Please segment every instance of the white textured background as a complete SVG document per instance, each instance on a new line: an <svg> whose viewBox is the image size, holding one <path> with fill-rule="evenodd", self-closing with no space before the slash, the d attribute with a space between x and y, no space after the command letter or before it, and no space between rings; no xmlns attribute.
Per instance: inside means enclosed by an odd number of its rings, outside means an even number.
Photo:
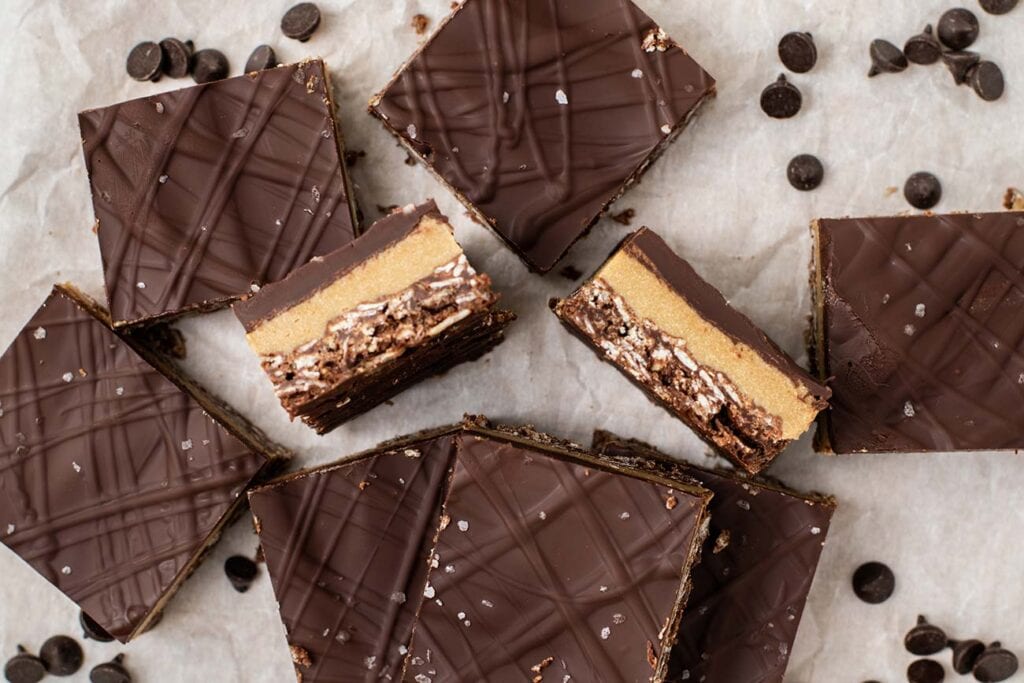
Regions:
<svg viewBox="0 0 1024 683"><path fill-rule="evenodd" d="M75 114L78 110L190 84L186 80L141 84L126 77L123 61L134 42L173 35L225 51L237 75L253 46L269 41L283 62L320 54L329 62L349 148L368 152L352 172L367 218L378 217L375 205L402 204L433 196L454 221L473 262L491 274L520 319L496 353L419 386L323 438L287 420L229 311L181 323L189 339L189 370L283 443L299 451L301 465L325 462L399 434L458 419L466 410L522 422L587 443L594 426L646 439L672 452L700 460L707 449L681 424L669 417L558 326L545 301L572 288L562 276L532 276L492 235L466 219L459 205L422 168L403 165L405 154L365 110L365 103L421 40L410 27L410 16L421 11L435 23L447 13L449 0L321 0L326 19L310 43L283 39L277 23L290 2L163 0L159 2L1 0L0 19L0 346L5 348L57 280L71 280L98 296L102 277ZM940 210L998 210L1004 188L1024 181L1024 6L1001 18L982 14L974 0L963 1L980 15L983 33L974 48L1004 67L1009 89L999 103L982 103L969 88L956 88L941 64L868 80L867 46L877 36L900 44L951 5L937 0L639 0L645 9L719 80L719 97L617 207L637 209L636 223L654 227L742 310L800 359L807 312L808 221L816 216L895 213L908 208L900 195L885 192L919 169L933 170L945 184ZM770 472L794 486L834 493L841 502L793 654L788 680L798 683L902 679L911 657L902 649L902 636L920 611L958 636L998 640L1024 654L1024 511L1024 462L1010 453L820 458L804 439L783 455ZM160 627L127 647L87 643L87 668L123 650L137 681L292 681L287 650L267 575L243 596L230 589L220 566L229 553L252 553L257 545L249 524L235 526L171 604ZM18 642L35 649L53 632L78 634L77 609L7 550L0 548L0 660L12 654ZM813 32L821 57L813 73L791 77L803 91L805 106L799 117L781 122L765 118L757 105L761 88L778 76L777 39L795 28ZM897 571L898 592L882 606L868 606L853 597L848 577L860 561L883 559ZM590 272L628 229L606 220L563 261ZM785 182L785 163L802 151L818 154L826 165L827 181L814 193L798 193Z"/></svg>

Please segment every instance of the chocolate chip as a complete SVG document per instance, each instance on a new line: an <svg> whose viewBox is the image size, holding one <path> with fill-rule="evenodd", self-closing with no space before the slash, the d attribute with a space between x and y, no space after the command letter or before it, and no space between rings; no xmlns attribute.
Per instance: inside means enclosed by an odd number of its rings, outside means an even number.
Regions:
<svg viewBox="0 0 1024 683"><path fill-rule="evenodd" d="M1013 653L1001 647L1000 642L994 642L980 654L974 665L972 672L975 679L984 683L997 683L1008 679L1018 670L1018 659Z"/></svg>
<svg viewBox="0 0 1024 683"><path fill-rule="evenodd" d="M201 84L223 79L229 74L229 65L226 56L217 49L204 49L195 53L193 60L193 68L192 75L195 82Z"/></svg>
<svg viewBox="0 0 1024 683"><path fill-rule="evenodd" d="M1002 71L998 65L989 61L981 61L970 70L967 77L972 87L979 97L986 101L995 101L1001 97L1005 89L1005 83Z"/></svg>
<svg viewBox="0 0 1024 683"><path fill-rule="evenodd" d="M75 674L81 667L85 656L79 643L72 638L64 635L56 635L46 640L40 648L39 657L43 662L47 672L56 676L69 676Z"/></svg>
<svg viewBox="0 0 1024 683"><path fill-rule="evenodd" d="M952 660L952 666L955 672L962 675L970 673L979 657L985 649L985 645L980 640L972 639L950 642L953 649Z"/></svg>
<svg viewBox="0 0 1024 683"><path fill-rule="evenodd" d="M264 44L257 47L250 55L245 65L245 73L250 73L255 71L259 71L275 67L277 64L277 60L275 52L271 46Z"/></svg>
<svg viewBox="0 0 1024 683"><path fill-rule="evenodd" d="M281 19L281 29L285 36L304 42L310 38L320 24L321 18L320 10L314 3L304 2L296 5L289 9Z"/></svg>
<svg viewBox="0 0 1024 683"><path fill-rule="evenodd" d="M904 642L907 651L914 655L925 656L936 654L946 648L948 644L948 640L944 631L940 628L927 622L924 616L919 616L917 624L906 634Z"/></svg>
<svg viewBox="0 0 1024 683"><path fill-rule="evenodd" d="M83 611L79 612L79 623L82 628L84 637L99 642L112 642L114 639L102 626Z"/></svg>
<svg viewBox="0 0 1024 683"><path fill-rule="evenodd" d="M949 51L942 54L942 59L952 75L955 83L961 85L967 82L971 69L979 63L980 57L977 53L969 51Z"/></svg>
<svg viewBox="0 0 1024 683"><path fill-rule="evenodd" d="M163 54L162 69L165 74L173 78L182 78L188 75L191 69L192 59L192 49L184 42L175 38L166 38L160 42L160 47Z"/></svg>
<svg viewBox="0 0 1024 683"><path fill-rule="evenodd" d="M904 47L904 53L909 62L921 65L928 65L936 63L942 57L942 47L934 35L933 28L929 23L921 33L908 39Z"/></svg>
<svg viewBox="0 0 1024 683"><path fill-rule="evenodd" d="M898 73L906 69L909 65L906 55L895 45L888 41L881 39L877 39L871 42L869 52L872 64L867 76L873 77L881 73Z"/></svg>
<svg viewBox="0 0 1024 683"><path fill-rule="evenodd" d="M802 32L789 32L781 39L778 46L778 54L783 65L788 69L796 73L805 73L810 71L816 64L818 56L816 46L810 33Z"/></svg>
<svg viewBox="0 0 1024 683"><path fill-rule="evenodd" d="M26 652L22 646L18 646L18 653L6 662L4 669L5 679L11 683L36 683L44 678L46 674L46 670L42 661L37 657Z"/></svg>
<svg viewBox="0 0 1024 683"><path fill-rule="evenodd" d="M160 47L157 43L150 41L140 43L133 47L128 56L126 64L127 71L130 77L139 81L155 81L159 79L162 60L162 52Z"/></svg>
<svg viewBox="0 0 1024 683"><path fill-rule="evenodd" d="M815 156L808 154L802 154L793 158L790 162L787 169L787 177L791 185L797 190L808 191L815 189L820 185L824 177L824 169L820 160Z"/></svg>
<svg viewBox="0 0 1024 683"><path fill-rule="evenodd" d="M258 574L258 568L255 562L249 558L237 555L228 558L225 562L224 567L225 573L231 584L236 591L243 593L247 591Z"/></svg>
<svg viewBox="0 0 1024 683"><path fill-rule="evenodd" d="M916 208L923 210L931 209L940 201L942 194L941 184L937 177L927 172L918 172L911 175L907 180L904 187L904 196L909 203Z"/></svg>
<svg viewBox="0 0 1024 683"><path fill-rule="evenodd" d="M1017 5L1020 0L980 0L980 4L983 10L990 14L997 15L1005 14L1013 10Z"/></svg>
<svg viewBox="0 0 1024 683"><path fill-rule="evenodd" d="M934 660L920 659L911 663L907 670L907 680L911 683L939 683L945 679L945 672L943 666Z"/></svg>
<svg viewBox="0 0 1024 683"><path fill-rule="evenodd" d="M853 590L860 599L870 604L879 604L891 597L895 588L895 578L891 569L883 563L877 562L869 562L860 566L854 573L852 579Z"/></svg>
<svg viewBox="0 0 1024 683"><path fill-rule="evenodd" d="M131 683L132 679L129 673L122 664L124 656L120 653L111 661L97 665L90 672L90 679L91 683Z"/></svg>
<svg viewBox="0 0 1024 683"><path fill-rule="evenodd" d="M802 105L802 96L798 88L788 81L784 75L780 75L776 82L772 83L763 90L761 96L761 107L766 114L772 118L785 119L795 116L800 110Z"/></svg>
<svg viewBox="0 0 1024 683"><path fill-rule="evenodd" d="M955 8L947 11L942 15L938 23L938 39L951 50L962 50L974 43L979 33L979 23L975 15L967 9L961 8Z"/></svg>

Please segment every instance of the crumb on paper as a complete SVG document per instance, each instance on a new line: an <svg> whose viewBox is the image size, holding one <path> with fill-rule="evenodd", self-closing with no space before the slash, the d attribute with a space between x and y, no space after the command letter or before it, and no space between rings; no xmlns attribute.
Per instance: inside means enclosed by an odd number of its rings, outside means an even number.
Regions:
<svg viewBox="0 0 1024 683"><path fill-rule="evenodd" d="M560 269L559 274L566 279L573 281L579 280L583 274L578 268L573 265L569 264Z"/></svg>
<svg viewBox="0 0 1024 683"><path fill-rule="evenodd" d="M890 197L898 193L899 189L895 186L889 186L884 189L884 197Z"/></svg>
<svg viewBox="0 0 1024 683"><path fill-rule="evenodd" d="M366 152L362 150L347 150L344 154L346 166L350 168L355 166L359 160L366 157Z"/></svg>
<svg viewBox="0 0 1024 683"><path fill-rule="evenodd" d="M632 220L636 214L635 210L632 208L627 208L619 212L610 215L611 219L620 224L626 226L630 226Z"/></svg>
<svg viewBox="0 0 1024 683"><path fill-rule="evenodd" d="M411 25L417 35L424 35L426 32L429 25L429 18L422 14L415 14L412 18Z"/></svg>
<svg viewBox="0 0 1024 683"><path fill-rule="evenodd" d="M1003 199L1003 205L1006 210L1017 211L1024 211L1024 194L1018 189L1014 187L1008 187Z"/></svg>
<svg viewBox="0 0 1024 683"><path fill-rule="evenodd" d="M418 162L415 157L413 157L411 153L407 153L403 163L408 166L412 167L413 166L417 166Z"/></svg>

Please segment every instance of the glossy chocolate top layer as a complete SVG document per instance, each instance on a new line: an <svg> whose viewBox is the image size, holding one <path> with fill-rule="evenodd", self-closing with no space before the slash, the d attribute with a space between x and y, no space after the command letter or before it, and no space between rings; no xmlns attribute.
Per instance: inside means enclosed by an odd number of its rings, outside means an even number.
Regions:
<svg viewBox="0 0 1024 683"><path fill-rule="evenodd" d="M937 451L1024 448L1024 217L1018 213L1007 213L828 220L819 221L819 233L825 343L823 376L830 377L834 395L828 418L828 439L833 450L842 453L862 451Z"/></svg>
<svg viewBox="0 0 1024 683"><path fill-rule="evenodd" d="M651 18L627 0L550 1L546 0L467 0L374 101L370 109L425 160L536 271L547 272L588 228L705 98L714 90L714 81L695 61L663 34Z"/></svg>
<svg viewBox="0 0 1024 683"><path fill-rule="evenodd" d="M672 460L644 444L599 431L594 436L594 448L599 453L631 463L642 463L693 478L712 493L710 530L699 565L692 572L693 587L671 660L669 681L756 681L760 683L781 683L835 507L829 499L792 493L772 484L722 471L713 471Z"/></svg>
<svg viewBox="0 0 1024 683"><path fill-rule="evenodd" d="M253 330L263 321L315 294L363 262L409 235L417 226L424 216L433 215L446 222L432 199L420 205L397 210L376 222L357 239L322 257L311 261L295 270L282 280L264 286L257 292L234 304L233 310L248 332Z"/></svg>
<svg viewBox="0 0 1024 683"><path fill-rule="evenodd" d="M0 540L75 602L108 632L123 642L135 634L161 600L192 568L206 542L238 499L239 494L266 463L213 421L196 402L140 358L127 344L60 290L55 290L0 359L0 492Z"/></svg>
<svg viewBox="0 0 1024 683"><path fill-rule="evenodd" d="M79 119L98 228L109 306L116 325L167 317L191 309L219 306L250 291L250 286L278 280L311 257L332 251L354 238L355 226L323 62L316 60L167 92L81 113Z"/></svg>

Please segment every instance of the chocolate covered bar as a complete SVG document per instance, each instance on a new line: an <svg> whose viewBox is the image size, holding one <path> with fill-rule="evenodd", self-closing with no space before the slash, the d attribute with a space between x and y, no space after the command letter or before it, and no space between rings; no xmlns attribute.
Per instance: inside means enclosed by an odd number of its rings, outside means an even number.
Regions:
<svg viewBox="0 0 1024 683"><path fill-rule="evenodd" d="M533 271L548 272L578 238L586 234L610 204L628 188L679 133L705 100L715 94L715 81L647 15L629 0L595 0L553 3L546 0L466 0L402 68L386 88L371 100L370 110L461 199L480 222L491 227Z"/></svg>
<svg viewBox="0 0 1024 683"><path fill-rule="evenodd" d="M711 470L675 460L642 443L598 430L594 435L593 451L629 466L652 469L673 477L689 477L714 494L710 506L710 531L703 550L701 563L691 571L693 587L680 627L678 640L671 654L668 680L677 683L684 681L756 681L760 683L782 683L802 615L836 504L830 497L797 493L779 484L720 470Z"/></svg>
<svg viewBox="0 0 1024 683"><path fill-rule="evenodd" d="M189 575L242 503L241 491L287 454L183 377L168 378L152 366L111 330L99 309L72 289L56 288L0 359L0 492L0 540L116 638L125 643L152 624L175 591ZM224 416L223 425L210 415Z"/></svg>
<svg viewBox="0 0 1024 683"><path fill-rule="evenodd" d="M838 453L1024 449L1024 219L1019 212L1004 213L908 216L815 221L812 227L815 239L815 266L812 279L815 303L814 357L819 377L828 378L834 394L831 409L822 414L815 444L820 451Z"/></svg>
<svg viewBox="0 0 1024 683"><path fill-rule="evenodd" d="M342 155L340 134L335 125L326 68L321 60L311 60L81 112L79 119L103 263L108 306L116 327L157 321L187 312L207 310L226 304L261 284L278 280L313 256L326 254L354 238L356 221Z"/></svg>
<svg viewBox="0 0 1024 683"><path fill-rule="evenodd" d="M322 433L375 406L423 378L444 371L461 362L475 359L503 340L505 327L516 316L494 308L498 297L492 290L489 276L475 272L453 236L451 228L432 201L419 206L407 206L378 221L359 239L298 269L282 281L267 286L233 307L245 327L248 341L274 385L277 396L289 414Z"/></svg>
<svg viewBox="0 0 1024 683"><path fill-rule="evenodd" d="M704 280L655 233L645 227L626 238L594 276L569 297L552 305L563 324L661 404L693 428L699 436L746 471L757 474L789 443L803 434L826 403L830 391L805 372L744 315L733 309L719 292Z"/></svg>

